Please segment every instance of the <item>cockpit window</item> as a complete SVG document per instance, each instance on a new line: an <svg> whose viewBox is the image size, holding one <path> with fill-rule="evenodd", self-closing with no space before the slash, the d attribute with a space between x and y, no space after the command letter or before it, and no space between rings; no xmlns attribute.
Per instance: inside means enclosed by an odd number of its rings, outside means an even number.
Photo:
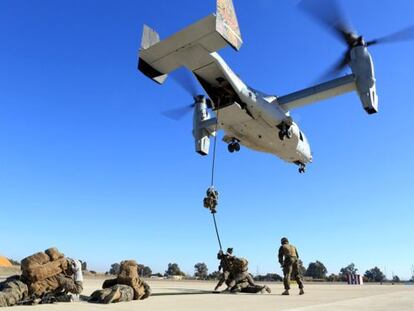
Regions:
<svg viewBox="0 0 414 311"><path fill-rule="evenodd" d="M300 136L299 137L301 141L304 141L303 135L301 131L299 132Z"/></svg>

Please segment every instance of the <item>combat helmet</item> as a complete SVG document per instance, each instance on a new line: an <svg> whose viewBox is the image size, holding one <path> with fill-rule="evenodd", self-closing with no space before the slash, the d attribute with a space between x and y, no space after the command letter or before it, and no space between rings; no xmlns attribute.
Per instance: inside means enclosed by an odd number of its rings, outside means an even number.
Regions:
<svg viewBox="0 0 414 311"><path fill-rule="evenodd" d="M285 237L284 236L281 240L281 244L283 244L281 245L289 243L288 239Z"/></svg>

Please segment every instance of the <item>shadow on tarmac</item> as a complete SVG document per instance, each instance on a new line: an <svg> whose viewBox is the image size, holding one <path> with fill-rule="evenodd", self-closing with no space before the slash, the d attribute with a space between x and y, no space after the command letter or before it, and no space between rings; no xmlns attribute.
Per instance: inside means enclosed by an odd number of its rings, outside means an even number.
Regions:
<svg viewBox="0 0 414 311"><path fill-rule="evenodd" d="M212 291L204 290L185 289L179 288L166 288L167 290L171 290L178 291L180 292L176 292L156 293L152 293L151 296L167 296L186 295L197 295L210 294L214 293Z"/></svg>

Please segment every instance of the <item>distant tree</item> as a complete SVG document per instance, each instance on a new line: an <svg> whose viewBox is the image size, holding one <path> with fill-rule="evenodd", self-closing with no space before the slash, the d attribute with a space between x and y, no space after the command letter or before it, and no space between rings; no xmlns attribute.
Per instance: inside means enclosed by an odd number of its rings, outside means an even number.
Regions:
<svg viewBox="0 0 414 311"><path fill-rule="evenodd" d="M269 273L265 275L256 275L258 276L254 277L254 280L259 281L263 281L270 282L274 281L274 282L278 281L282 281L284 279L281 276L275 273Z"/></svg>
<svg viewBox="0 0 414 311"><path fill-rule="evenodd" d="M87 271L88 270L87 267L87 262L85 261L81 261L82 269L82 271Z"/></svg>
<svg viewBox="0 0 414 311"><path fill-rule="evenodd" d="M185 273L181 271L177 263L169 263L168 266L167 270L165 271L165 275L168 276L185 276Z"/></svg>
<svg viewBox="0 0 414 311"><path fill-rule="evenodd" d="M324 279L326 278L327 270L323 263L319 261L315 261L317 262L311 262L308 267L305 275L311 277L315 279Z"/></svg>
<svg viewBox="0 0 414 311"><path fill-rule="evenodd" d="M392 279L392 282L395 283L399 283L400 282L400 278L396 275L394 275Z"/></svg>
<svg viewBox="0 0 414 311"><path fill-rule="evenodd" d="M140 264L138 266L138 272L139 276L144 277L150 277L152 275L152 271L150 267Z"/></svg>
<svg viewBox="0 0 414 311"><path fill-rule="evenodd" d="M327 278L327 281L332 282L337 282L342 280L341 276L339 275L334 274L330 274Z"/></svg>
<svg viewBox="0 0 414 311"><path fill-rule="evenodd" d="M381 282L385 280L385 276L382 272L378 267L375 267L371 269L366 271L364 275L368 282Z"/></svg>
<svg viewBox="0 0 414 311"><path fill-rule="evenodd" d="M298 261L300 274L303 276L306 275L306 271L307 271L304 265L302 260L300 258Z"/></svg>
<svg viewBox="0 0 414 311"><path fill-rule="evenodd" d="M355 268L355 264L353 263L352 263L347 266L343 268L340 269L339 277L340 277L342 281L347 281L348 277L347 275L350 274L356 274L358 270L359 269Z"/></svg>
<svg viewBox="0 0 414 311"><path fill-rule="evenodd" d="M113 265L112 263L110 270L109 269L109 274L116 275L119 273L120 269L120 264L118 263L114 263Z"/></svg>
<svg viewBox="0 0 414 311"><path fill-rule="evenodd" d="M90 274L96 275L98 273L96 271L92 270L88 272L92 273Z"/></svg>
<svg viewBox="0 0 414 311"><path fill-rule="evenodd" d="M198 278L199 279L206 279L208 275L208 268L206 264L204 263L198 263L194 265L195 272L194 273L194 277Z"/></svg>
<svg viewBox="0 0 414 311"><path fill-rule="evenodd" d="M219 271L215 271L213 272L209 274L208 273L207 279L212 280L218 280L221 274Z"/></svg>
<svg viewBox="0 0 414 311"><path fill-rule="evenodd" d="M20 261L8 258L8 259L12 265L16 265L16 266L21 264Z"/></svg>

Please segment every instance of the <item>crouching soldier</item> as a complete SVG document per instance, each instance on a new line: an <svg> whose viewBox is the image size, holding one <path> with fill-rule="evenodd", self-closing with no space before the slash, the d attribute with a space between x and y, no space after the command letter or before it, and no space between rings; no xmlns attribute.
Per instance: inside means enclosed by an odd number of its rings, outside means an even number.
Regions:
<svg viewBox="0 0 414 311"><path fill-rule="evenodd" d="M246 293L271 293L271 289L265 285L256 285L251 275L248 271L248 263L247 259L234 257L233 263L231 271L230 276L227 282L228 288L227 290L233 293L241 292Z"/></svg>
<svg viewBox="0 0 414 311"><path fill-rule="evenodd" d="M66 258L55 248L51 248L43 252L37 253L22 260L21 266L22 276L13 276L0 284L0 307L26 304L49 303L60 301L65 302L74 301L79 299L79 295L83 289L83 277L81 269L81 264L79 260Z"/></svg>
<svg viewBox="0 0 414 311"><path fill-rule="evenodd" d="M217 255L217 257L220 261L220 264L218 268L219 273L222 270L219 281L215 288L214 287L214 291L217 291L222 285L222 284L226 283L229 278L232 267L234 257L233 254L233 248L229 248L228 247L226 255L225 253L224 255L221 249Z"/></svg>
<svg viewBox="0 0 414 311"><path fill-rule="evenodd" d="M118 276L114 279L105 280L103 284L103 289L93 292L88 302L103 303L107 304L110 303L124 302L134 300L140 300L148 298L151 294L151 290L148 284L139 277L138 272L138 263L134 260L121 261L120 270Z"/></svg>

